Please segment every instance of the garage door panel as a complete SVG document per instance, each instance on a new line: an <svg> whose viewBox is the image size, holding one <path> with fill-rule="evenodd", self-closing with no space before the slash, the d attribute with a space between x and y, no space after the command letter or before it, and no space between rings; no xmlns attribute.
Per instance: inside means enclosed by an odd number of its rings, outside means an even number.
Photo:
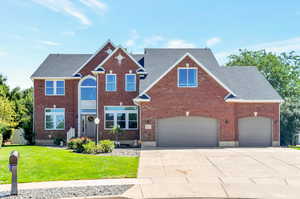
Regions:
<svg viewBox="0 0 300 199"><path fill-rule="evenodd" d="M261 147L266 146L271 146L272 144L272 121L270 118L260 117L249 117L245 118L239 119L238 123L239 129L239 142L240 146L248 147L252 147L261 146Z"/></svg>
<svg viewBox="0 0 300 199"><path fill-rule="evenodd" d="M200 117L172 117L174 118L159 119L158 122L157 134L158 146L183 147L194 147L199 146L206 147L217 146L218 142L217 130L218 130L217 120L216 119Z"/></svg>

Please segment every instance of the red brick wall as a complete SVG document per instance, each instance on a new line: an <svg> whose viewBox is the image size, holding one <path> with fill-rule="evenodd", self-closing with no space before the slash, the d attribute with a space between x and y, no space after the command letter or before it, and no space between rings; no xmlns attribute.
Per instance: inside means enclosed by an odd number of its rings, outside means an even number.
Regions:
<svg viewBox="0 0 300 199"><path fill-rule="evenodd" d="M34 126L36 134L36 140L42 140L59 137L64 138L66 137L66 132L72 127L77 129L77 90L78 80L65 80L65 96L45 96L45 80L34 80L34 113L35 121ZM56 108L65 108L65 130L44 130L44 121L45 113L44 115L45 108L53 108L54 105L56 105Z"/></svg>
<svg viewBox="0 0 300 199"><path fill-rule="evenodd" d="M98 103L98 108L100 121L99 130L101 137L105 139L109 137L112 138L108 131L104 131L104 106L120 106L120 102L125 106L135 106L132 99L137 97L138 93L139 83L139 76L136 77L137 81L137 92L125 92L125 74L129 73L131 69L133 74L139 68L120 48L103 66L106 71L106 73L110 73L111 70L113 74L117 74L117 92L105 92L105 74L98 74L98 90L99 94ZM123 136L121 136L121 139L126 140L138 139L139 134L137 129L132 131L124 131ZM119 54L126 58L121 61L121 66L115 58Z"/></svg>
<svg viewBox="0 0 300 199"><path fill-rule="evenodd" d="M91 60L81 69L79 73L80 73L84 76L88 75L92 75L91 71L93 71L108 55L106 51L108 49L114 50L116 48L109 42L101 49L103 50L99 51L97 55Z"/></svg>
<svg viewBox="0 0 300 199"><path fill-rule="evenodd" d="M220 85L191 59L186 57L154 86L147 92L151 98L151 102L145 102L141 104L141 110L142 124L141 128L142 134L142 141L155 141L155 128L156 120L162 118L181 116L185 116L187 111L189 112L190 116L201 116L215 118L219 121L219 141L238 141L237 128L237 118L251 114L253 114L252 110L252 106L259 107L259 115L263 115L278 119L278 104L261 104L258 106L251 104L242 104L226 103L223 98L229 93ZM188 63L190 67L198 67L198 88L177 88L177 67L184 67ZM152 124L152 130L145 130L145 124ZM273 130L277 133L274 133L275 137L278 135L278 126Z"/></svg>

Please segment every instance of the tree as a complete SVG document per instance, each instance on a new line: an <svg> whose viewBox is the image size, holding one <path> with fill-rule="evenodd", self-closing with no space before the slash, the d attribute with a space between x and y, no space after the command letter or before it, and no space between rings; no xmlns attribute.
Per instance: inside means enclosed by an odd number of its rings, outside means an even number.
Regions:
<svg viewBox="0 0 300 199"><path fill-rule="evenodd" d="M300 133L299 125L300 115L299 116L300 108L299 104L300 94L300 56L295 54L294 52L284 53L277 55L273 53L267 52L264 50L255 51L245 50L239 50L238 54L229 56L229 60L226 66L256 66L259 70L277 91L285 101L281 106L281 143L285 145L291 144L293 138L296 133Z"/></svg>
<svg viewBox="0 0 300 199"><path fill-rule="evenodd" d="M2 134L3 138L3 140L10 139L11 129L15 127L17 123L15 121L16 114L15 113L13 103L8 100L10 99L0 96L0 134ZM2 144L1 142L0 144Z"/></svg>

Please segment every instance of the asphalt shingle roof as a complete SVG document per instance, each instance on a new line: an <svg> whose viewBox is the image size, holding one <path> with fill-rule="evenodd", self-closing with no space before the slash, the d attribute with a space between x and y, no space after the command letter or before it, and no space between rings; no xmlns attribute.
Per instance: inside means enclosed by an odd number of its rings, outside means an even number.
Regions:
<svg viewBox="0 0 300 199"><path fill-rule="evenodd" d="M282 99L260 72L254 67L245 66L241 67L220 67L215 57L210 49L204 48L182 48L178 49L162 48L145 48L145 54L131 54L133 58L137 60L138 62L143 61L144 67L148 73L147 77L140 82L140 92L144 91L149 86L156 80L178 60L187 53L189 53L202 64L225 85L236 94L235 99L252 100L280 100ZM75 71L90 58L93 54L50 54L40 66L33 74L32 77L72 77Z"/></svg>

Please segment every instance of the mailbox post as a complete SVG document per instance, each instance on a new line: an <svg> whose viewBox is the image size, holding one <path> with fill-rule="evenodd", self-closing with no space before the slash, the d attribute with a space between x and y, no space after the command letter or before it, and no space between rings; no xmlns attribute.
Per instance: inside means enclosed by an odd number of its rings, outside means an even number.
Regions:
<svg viewBox="0 0 300 199"><path fill-rule="evenodd" d="M17 168L19 156L19 153L16 151L12 151L9 158L9 168L12 174L12 178L11 191L11 195L16 195L18 194L17 181Z"/></svg>

